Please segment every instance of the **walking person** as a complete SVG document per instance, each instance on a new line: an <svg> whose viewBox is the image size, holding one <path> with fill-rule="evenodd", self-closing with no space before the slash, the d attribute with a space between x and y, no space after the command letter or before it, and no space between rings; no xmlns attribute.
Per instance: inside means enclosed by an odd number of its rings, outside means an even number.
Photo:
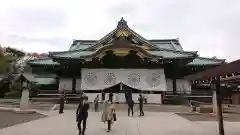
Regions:
<svg viewBox="0 0 240 135"><path fill-rule="evenodd" d="M63 88L58 92L60 93L59 96L59 107L60 105L59 110L59 114L65 113L63 112L64 108L65 96L65 89Z"/></svg>
<svg viewBox="0 0 240 135"><path fill-rule="evenodd" d="M94 103L94 109L96 113L98 110L99 99L99 95L98 94L96 98L95 96Z"/></svg>
<svg viewBox="0 0 240 135"><path fill-rule="evenodd" d="M101 121L105 123L107 120L107 112L108 102L110 101L104 101L103 106L103 110L101 118Z"/></svg>
<svg viewBox="0 0 240 135"><path fill-rule="evenodd" d="M111 91L109 94L109 98L110 102L113 102L113 93Z"/></svg>
<svg viewBox="0 0 240 135"><path fill-rule="evenodd" d="M139 105L140 116L144 116L143 105L143 99L144 101L142 94L139 94L139 99L138 97Z"/></svg>
<svg viewBox="0 0 240 135"><path fill-rule="evenodd" d="M85 133L86 128L86 124L88 116L89 105L88 101L88 97L84 97L81 103L81 100L80 102L77 109L76 113L76 117L77 125L79 131L79 135L84 135ZM81 127L82 124L82 129Z"/></svg>
<svg viewBox="0 0 240 135"><path fill-rule="evenodd" d="M125 102L128 103L128 96L129 98L128 94L129 96L128 92L125 92Z"/></svg>
<svg viewBox="0 0 240 135"><path fill-rule="evenodd" d="M101 98L102 104L105 100L105 92L103 90L101 93Z"/></svg>
<svg viewBox="0 0 240 135"><path fill-rule="evenodd" d="M134 105L134 102L131 97L130 99L129 97L128 102L128 116L130 116L130 111L133 117L134 114L134 110L133 112Z"/></svg>
<svg viewBox="0 0 240 135"><path fill-rule="evenodd" d="M103 108L105 109L102 117L103 119L101 120L105 123L106 121L108 126L107 127L107 132L110 132L111 131L111 127L114 122L115 120L116 122L116 114L115 112L116 110L113 103L110 101L109 101L105 103L106 107L107 108Z"/></svg>

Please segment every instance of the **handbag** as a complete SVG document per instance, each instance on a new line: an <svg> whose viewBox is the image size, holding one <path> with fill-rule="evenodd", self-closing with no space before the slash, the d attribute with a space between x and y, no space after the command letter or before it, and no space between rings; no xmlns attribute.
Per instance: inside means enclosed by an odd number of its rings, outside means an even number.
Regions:
<svg viewBox="0 0 240 135"><path fill-rule="evenodd" d="M114 111L113 116L113 120L116 121L117 121L116 113Z"/></svg>

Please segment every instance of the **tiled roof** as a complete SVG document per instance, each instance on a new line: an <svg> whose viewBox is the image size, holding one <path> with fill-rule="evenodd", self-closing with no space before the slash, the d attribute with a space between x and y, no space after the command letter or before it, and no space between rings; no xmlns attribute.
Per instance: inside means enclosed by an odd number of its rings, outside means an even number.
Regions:
<svg viewBox="0 0 240 135"><path fill-rule="evenodd" d="M48 77L42 78L38 78L36 77L35 79L37 84L42 84L47 85L48 84L52 84L56 83L56 79L54 78L46 78Z"/></svg>
<svg viewBox="0 0 240 135"><path fill-rule="evenodd" d="M180 44L178 39L157 39L155 40L149 40L151 43L156 45L160 48L163 49L161 48L166 49L179 51L183 51L183 49L181 45Z"/></svg>
<svg viewBox="0 0 240 135"><path fill-rule="evenodd" d="M79 43L81 44L74 45L76 46L71 46L69 50L69 51L78 50L83 50L88 48L92 46L94 44L90 45L86 45Z"/></svg>
<svg viewBox="0 0 240 135"><path fill-rule="evenodd" d="M178 51L169 50L165 49L162 49L158 51L146 51L149 53L153 55L165 58L183 58L195 56L194 55L193 53ZM73 51L62 53L61 53L54 55L54 57L71 58L78 58L90 55L96 52L92 51L82 51L78 50L80 51Z"/></svg>
<svg viewBox="0 0 240 135"><path fill-rule="evenodd" d="M224 62L224 60L215 59L211 58L198 57L196 58L191 62L186 65L192 66L205 65L218 65Z"/></svg>
<svg viewBox="0 0 240 135"><path fill-rule="evenodd" d="M90 55L94 53L94 51L83 51L79 50L77 51L71 51L63 53L55 54L54 57L71 58L78 58Z"/></svg>
<svg viewBox="0 0 240 135"><path fill-rule="evenodd" d="M183 51L183 50L182 46L179 43L175 42L170 41L172 40L167 41L164 39L161 40L161 39L157 40L147 40L149 41L158 48L161 49L167 49L172 50ZM69 51L79 50L83 50L91 47L95 45L96 44L96 40L94 43L93 40L89 40L89 42L87 42L87 40L83 42L82 40L77 40L79 41L74 41L74 42L70 48L69 47Z"/></svg>
<svg viewBox="0 0 240 135"><path fill-rule="evenodd" d="M103 37L90 47L91 49L96 48L103 45L103 44L112 40L117 35L118 35L119 31L121 33L127 32L128 34L126 35L131 35L133 39L131 40L138 42L144 43L152 46L152 47L157 49L158 47L134 31L130 28L128 26L126 21L122 18L121 19L118 23L117 28L116 28ZM75 50L79 47L73 47L79 44L75 43L76 42L76 40L70 48L70 50ZM80 43L81 45L81 40Z"/></svg>
<svg viewBox="0 0 240 135"><path fill-rule="evenodd" d="M57 75L51 74L41 74L41 75L39 74L25 73L20 75L19 74L19 78L20 76L24 76L28 81L38 84L46 84L44 85L48 84L52 84L56 83L56 81L55 76Z"/></svg>
<svg viewBox="0 0 240 135"><path fill-rule="evenodd" d="M20 74L18 77L19 80L21 76L22 77L23 77L30 82L36 82L36 80L33 74L29 73L22 73L24 74Z"/></svg>
<svg viewBox="0 0 240 135"><path fill-rule="evenodd" d="M195 56L191 53L187 52L176 51L166 50L162 50L158 51L146 51L149 53L156 56L162 57L166 59L179 58L184 58L191 57ZM190 66L209 65L218 65L225 61L224 60L214 59L208 58L198 57L192 61L192 62L186 65ZM81 57L90 55L94 53L94 51L72 51L67 53L61 54L61 53L54 56L56 56L66 58L79 58ZM57 65L60 63L54 62L53 62L51 58L47 58L49 59L40 60L36 60L30 61L30 64L49 65Z"/></svg>
<svg viewBox="0 0 240 135"><path fill-rule="evenodd" d="M158 51L147 51L150 53L154 55L161 56L166 59L181 58L193 57L194 55L193 53L189 53L178 51L164 50L160 50Z"/></svg>
<svg viewBox="0 0 240 135"><path fill-rule="evenodd" d="M52 58L46 58L42 59L38 59L29 61L27 64L32 65L44 65L42 64L49 65L59 65L59 63L53 61Z"/></svg>

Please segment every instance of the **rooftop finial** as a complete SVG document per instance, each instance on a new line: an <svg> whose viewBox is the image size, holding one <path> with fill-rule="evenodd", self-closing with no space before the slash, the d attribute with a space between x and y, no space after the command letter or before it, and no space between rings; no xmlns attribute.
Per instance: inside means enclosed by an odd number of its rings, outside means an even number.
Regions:
<svg viewBox="0 0 240 135"><path fill-rule="evenodd" d="M127 23L128 22L124 20L122 16L121 19L118 23L117 27L119 28L128 27Z"/></svg>

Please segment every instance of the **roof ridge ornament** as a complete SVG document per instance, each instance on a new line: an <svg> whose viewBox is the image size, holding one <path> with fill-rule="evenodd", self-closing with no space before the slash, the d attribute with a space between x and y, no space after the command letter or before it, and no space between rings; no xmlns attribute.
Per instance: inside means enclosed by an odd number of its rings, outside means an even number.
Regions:
<svg viewBox="0 0 240 135"><path fill-rule="evenodd" d="M118 28L127 28L128 27L127 23L128 22L124 20L122 16L120 21L118 21L117 29Z"/></svg>

